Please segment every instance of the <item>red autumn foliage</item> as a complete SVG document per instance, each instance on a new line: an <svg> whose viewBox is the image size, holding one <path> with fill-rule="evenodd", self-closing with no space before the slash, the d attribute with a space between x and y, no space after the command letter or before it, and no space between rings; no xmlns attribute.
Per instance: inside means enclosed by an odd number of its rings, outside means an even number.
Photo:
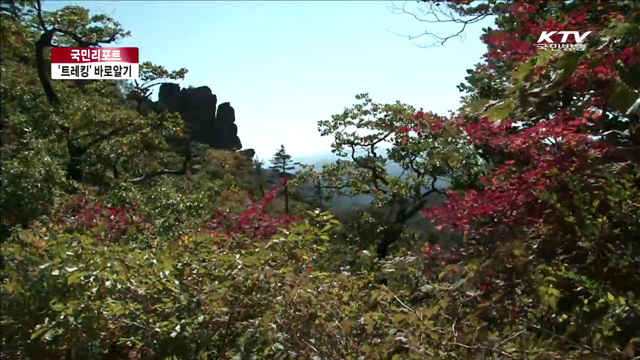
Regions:
<svg viewBox="0 0 640 360"><path fill-rule="evenodd" d="M607 155L607 149L599 143L591 141L587 130L592 124L592 118L572 116L565 112L560 112L553 120L542 122L529 128L515 131L511 121L506 121L496 124L485 118L476 123L465 125L464 129L471 143L477 146L485 146L496 153L504 154L509 159L494 168L489 175L480 179L482 190L468 190L464 194L450 193L448 204L425 211L426 215L452 228L468 232L474 223L485 221L495 221L512 226L524 226L536 223L544 210L537 195L542 191L556 191L559 185L554 175L569 172L576 175L588 176L593 163ZM484 227L481 231L491 230L491 227Z"/></svg>
<svg viewBox="0 0 640 360"><path fill-rule="evenodd" d="M441 249L439 245L437 244L433 246L432 246L428 244L427 245L423 250L423 253L426 255L431 255L432 253L436 253L440 252Z"/></svg>
<svg viewBox="0 0 640 360"><path fill-rule="evenodd" d="M596 36L613 21L621 21L627 16L625 7L616 2L585 2L577 6L565 6L562 11L557 11L551 14L542 2L520 0L511 2L509 9L511 24L496 30L491 30L481 38L487 45L489 50L484 57L489 60L494 59L499 61L489 62L488 69L497 70L499 63L506 60L516 64L530 60L537 52L536 42L543 31L559 31L568 30L583 33L591 30L591 36ZM580 92L597 89L601 92L611 92L611 88L606 86L620 80L615 67L618 60L625 66L637 64L640 58L640 43L622 48L614 42L610 42L601 47L591 56L585 56L581 58L576 71L564 81L572 90ZM561 40L562 34L556 34L549 37L557 42ZM566 39L569 44L573 39ZM533 75L540 75L537 71Z"/></svg>
<svg viewBox="0 0 640 360"><path fill-rule="evenodd" d="M431 113L424 112L424 110L420 108L412 117L410 126L400 126L396 128L395 137L395 144L398 146L406 146L411 142L411 138L416 138L420 139L424 138L425 134L429 134L434 138L445 129L447 118ZM449 123L453 124L455 123L451 122Z"/></svg>
<svg viewBox="0 0 640 360"><path fill-rule="evenodd" d="M146 218L146 214L141 212L139 199L137 197L132 204L128 206L117 206L106 202L97 198L93 197L91 191L85 191L83 195L75 198L66 206L62 207L57 217L59 221L69 227L77 229L98 229L103 230L95 233L99 240L104 241L111 242L119 240L135 227L144 223Z"/></svg>
<svg viewBox="0 0 640 360"><path fill-rule="evenodd" d="M213 215L211 220L207 226L206 231L210 233L223 233L228 237L243 235L255 241L264 241L268 240L278 233L281 229L285 229L301 218L294 215L290 215L282 213L272 214L269 208L276 198L277 187L273 187L262 199L256 199L250 197L246 205L246 210L240 213L236 213L220 210L216 211Z"/></svg>
<svg viewBox="0 0 640 360"><path fill-rule="evenodd" d="M636 44L625 47L615 42L609 42L579 59L576 69L563 80L563 91L571 92L578 98L587 99L580 107L594 110L584 114L571 110L569 106L558 106L551 119L521 128L513 128L514 122L509 120L496 123L484 118L474 123L460 122L460 128L468 137L471 144L490 151L496 164L489 174L480 180L480 189L471 189L461 193L451 193L447 204L424 212L442 226L463 230L466 234L481 222L483 226L474 230L478 234L485 234L496 226L529 226L540 222L546 210L539 197L540 192L546 191L562 195L564 187L557 175L569 173L579 178L588 179L593 169L609 157L606 145L590 140L590 135L601 135L606 114L601 110L608 109L615 83L621 83L616 64L626 66L637 63L640 58L640 46ZM478 66L476 70L496 71L507 62L514 67L533 58L539 52L535 44L542 31L567 30L583 32L590 31L597 36L615 19L622 20L625 10L614 2L589 2L576 6L565 6L562 11L549 12L538 2L520 0L512 2L502 16L502 24L498 30L491 30L481 39L488 45L487 65ZM545 68L536 68L531 81L542 80ZM416 113L416 119L424 118L424 112Z"/></svg>
<svg viewBox="0 0 640 360"><path fill-rule="evenodd" d="M401 127L397 129L397 133L400 134L404 134L409 132L410 131L409 127Z"/></svg>

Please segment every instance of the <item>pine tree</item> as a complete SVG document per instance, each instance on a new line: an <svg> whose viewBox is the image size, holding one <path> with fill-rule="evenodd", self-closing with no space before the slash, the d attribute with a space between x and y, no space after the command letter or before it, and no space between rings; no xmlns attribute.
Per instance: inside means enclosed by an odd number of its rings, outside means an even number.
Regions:
<svg viewBox="0 0 640 360"><path fill-rule="evenodd" d="M283 193L285 201L285 213L289 214L289 197L290 195L288 185L287 172L295 169L295 165L299 164L294 162L293 163L291 155L286 152L284 145L281 145L280 149L276 151L276 152L271 160L271 164L270 169L278 173L279 177L283 180L281 182L283 186Z"/></svg>

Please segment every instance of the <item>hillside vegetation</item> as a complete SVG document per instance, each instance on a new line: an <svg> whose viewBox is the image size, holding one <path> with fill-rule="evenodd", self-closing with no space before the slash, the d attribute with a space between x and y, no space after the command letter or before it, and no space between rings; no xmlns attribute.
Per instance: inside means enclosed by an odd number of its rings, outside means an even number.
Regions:
<svg viewBox="0 0 640 360"><path fill-rule="evenodd" d="M496 18L495 27L485 30L486 55L460 86L463 107L457 113L444 116L401 103L378 104L366 94L357 95L355 104L318 124L321 135L331 137L337 161L315 169L306 167L289 177L290 161L281 147L282 164L263 180L255 172L260 167L239 152L216 150L192 140L179 114L161 110L141 111L130 99L136 85L105 81L82 83L51 81L46 63L50 46L108 46L130 34L114 19L71 5L49 14L38 1L18 0L1 2L0 60L1 190L1 357L9 359L367 359L630 359L640 357L640 9L634 1L536 1L512 0L423 2L424 13L465 26L490 15ZM372 203L355 216L339 219L322 204L300 197L300 187L317 185L317 197L366 196ZM543 50L534 46L542 31L590 31L584 51ZM140 68L146 79L179 79L186 73L149 63ZM402 176L388 172L389 161L401 168ZM433 185L444 178L451 182L446 190ZM416 232L422 223L429 232Z"/></svg>

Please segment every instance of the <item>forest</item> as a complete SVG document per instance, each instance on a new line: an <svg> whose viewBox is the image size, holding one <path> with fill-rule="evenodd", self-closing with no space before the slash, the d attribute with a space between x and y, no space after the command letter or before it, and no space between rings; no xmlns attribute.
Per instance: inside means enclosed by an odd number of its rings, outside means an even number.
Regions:
<svg viewBox="0 0 640 360"><path fill-rule="evenodd" d="M462 29L490 16L496 20L480 39L487 47L483 57L459 86L462 108L450 114L438 114L402 103L378 103L368 94L358 94L330 119L317 122L320 135L331 138L336 161L317 168L295 162L284 146L275 150L269 168L249 150L215 147L194 140L182 114L151 104L150 95L162 82L183 79L188 70L142 62L139 81L54 81L49 75L51 47L108 47L131 35L116 19L76 5L45 12L40 0L1 1L0 59L1 223L0 301L1 357L8 359L304 359L316 360L501 359L640 359L640 3L635 1L471 0L419 1L424 10ZM535 45L544 30L589 32L583 50L541 49ZM373 201L347 217L325 205L334 197L366 196ZM432 36L442 47L457 34ZM402 173L389 172L390 162Z"/></svg>

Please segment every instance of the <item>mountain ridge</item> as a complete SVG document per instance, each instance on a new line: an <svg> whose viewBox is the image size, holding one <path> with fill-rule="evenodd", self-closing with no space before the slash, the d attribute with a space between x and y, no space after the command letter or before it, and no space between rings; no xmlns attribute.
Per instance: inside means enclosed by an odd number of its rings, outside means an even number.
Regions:
<svg viewBox="0 0 640 360"><path fill-rule="evenodd" d="M375 197L368 195L358 195L356 196L335 196L325 203L326 207L337 215L343 215L351 212L355 209L363 209L369 207L372 203ZM315 171L321 170L322 166L332 163L342 158L331 152L324 152L315 154L302 156L294 158L295 161L304 165L313 165ZM298 191L299 195L305 198L310 203L315 196L313 184L301 185ZM398 177L402 175L403 170L400 165L394 162L388 162L385 167L387 171L391 176ZM262 169L266 183L275 184L275 175L268 167ZM444 197L439 194L432 194L428 207L444 201ZM435 185L437 189L446 189L449 185L448 180L438 180ZM299 169L292 171L290 175L295 177ZM422 190L428 190L428 187Z"/></svg>

